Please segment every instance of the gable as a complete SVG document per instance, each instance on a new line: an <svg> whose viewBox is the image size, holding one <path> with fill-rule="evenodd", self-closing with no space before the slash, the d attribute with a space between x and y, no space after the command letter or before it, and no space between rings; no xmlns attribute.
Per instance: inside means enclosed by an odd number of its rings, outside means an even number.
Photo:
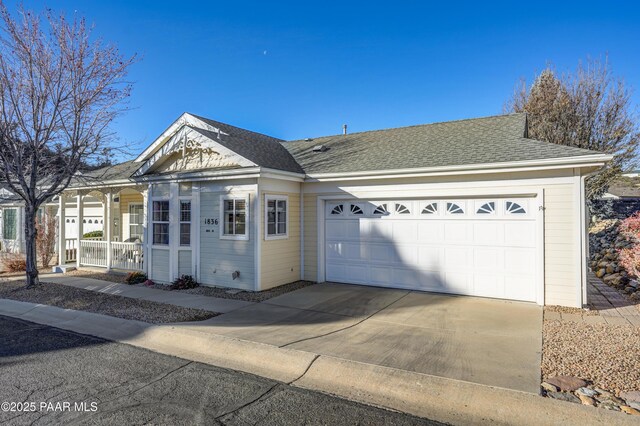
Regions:
<svg viewBox="0 0 640 426"><path fill-rule="evenodd" d="M193 170L244 167L253 167L257 165L225 147L209 135L205 135L200 131L185 125L177 131L160 146L154 153L144 160L133 176L140 176L151 174L178 172Z"/></svg>

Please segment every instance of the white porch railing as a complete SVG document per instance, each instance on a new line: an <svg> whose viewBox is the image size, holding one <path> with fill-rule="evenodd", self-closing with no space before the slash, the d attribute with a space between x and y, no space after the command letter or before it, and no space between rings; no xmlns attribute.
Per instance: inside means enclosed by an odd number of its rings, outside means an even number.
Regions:
<svg viewBox="0 0 640 426"><path fill-rule="evenodd" d="M142 243L126 242L111 242L112 254L111 258L112 262L112 267L117 269L134 270L143 270L143 247Z"/></svg>
<svg viewBox="0 0 640 426"><path fill-rule="evenodd" d="M107 241L84 240L80 240L80 265L89 266L107 267Z"/></svg>
<svg viewBox="0 0 640 426"><path fill-rule="evenodd" d="M77 239L73 238L74 239L65 239L65 259L66 263L75 262L76 262L77 258L77 253L78 249L77 244Z"/></svg>
<svg viewBox="0 0 640 426"><path fill-rule="evenodd" d="M111 242L109 245L107 241L88 240L84 239L80 241L80 265L87 266L107 267L126 270L143 270L143 244L132 242ZM109 266L108 251L111 246L111 264ZM77 240L70 240L74 242Z"/></svg>

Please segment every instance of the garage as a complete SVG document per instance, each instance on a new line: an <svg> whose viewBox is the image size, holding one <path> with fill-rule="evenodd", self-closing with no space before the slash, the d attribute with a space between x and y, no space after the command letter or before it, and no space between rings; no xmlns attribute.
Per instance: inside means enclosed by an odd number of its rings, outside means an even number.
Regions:
<svg viewBox="0 0 640 426"><path fill-rule="evenodd" d="M541 230L537 219L538 205L536 197L501 198L489 197L483 198L368 201L358 200L338 200L325 202L325 272L327 281L369 285L535 302L542 278L539 273Z"/></svg>

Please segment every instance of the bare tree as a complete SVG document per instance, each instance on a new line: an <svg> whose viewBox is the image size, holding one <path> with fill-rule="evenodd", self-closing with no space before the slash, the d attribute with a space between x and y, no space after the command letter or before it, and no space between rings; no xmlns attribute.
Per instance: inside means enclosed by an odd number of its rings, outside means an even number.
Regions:
<svg viewBox="0 0 640 426"><path fill-rule="evenodd" d="M0 0L0 176L15 194L22 198L25 204L25 234L27 287L38 284L35 219L38 208L47 200L63 191L81 166L96 160L112 145L114 138L109 126L117 115L124 110L124 102L130 94L131 85L125 80L127 71L136 57L124 58L115 47L94 39L84 19L75 17L71 21L50 11L38 14L20 8L14 18Z"/></svg>
<svg viewBox="0 0 640 426"><path fill-rule="evenodd" d="M640 143L640 134L637 118L630 99L630 93L622 80L613 77L608 62L590 59L584 64L579 64L574 73L558 75L551 65L538 74L529 88L524 80L517 87L512 98L508 103L506 109L513 112L526 112L528 119L528 136L532 138L553 143L595 150L614 155L614 159L601 171L587 180L587 197L592 199L601 195L624 168L630 167L635 159L636 149Z"/></svg>

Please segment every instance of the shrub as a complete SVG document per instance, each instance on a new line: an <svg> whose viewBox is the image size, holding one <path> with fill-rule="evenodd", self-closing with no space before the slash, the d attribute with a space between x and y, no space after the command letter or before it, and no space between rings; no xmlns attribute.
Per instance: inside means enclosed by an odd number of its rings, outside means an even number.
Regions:
<svg viewBox="0 0 640 426"><path fill-rule="evenodd" d="M624 248L619 251L618 261L620 265L626 270L628 274L636 278L640 277L640 244L636 243L630 247Z"/></svg>
<svg viewBox="0 0 640 426"><path fill-rule="evenodd" d="M629 240L633 242L640 242L640 212L636 212L636 213L621 221L618 228L619 233Z"/></svg>
<svg viewBox="0 0 640 426"><path fill-rule="evenodd" d="M153 287L155 284L152 280L148 279L145 281L144 281L143 285L147 286L148 287Z"/></svg>
<svg viewBox="0 0 640 426"><path fill-rule="evenodd" d="M131 285L142 283L146 281L147 281L147 276L144 272L140 272L139 271L135 272L129 272L125 278L125 283Z"/></svg>
<svg viewBox="0 0 640 426"><path fill-rule="evenodd" d="M102 238L103 236L103 231L101 230L97 230L89 232L83 234L83 238Z"/></svg>
<svg viewBox="0 0 640 426"><path fill-rule="evenodd" d="M7 271L12 272L22 272L26 271L26 259L23 255L15 254L10 254L5 258L3 259L3 263Z"/></svg>
<svg viewBox="0 0 640 426"><path fill-rule="evenodd" d="M178 290L195 288L199 286L195 279L190 275L182 275L173 282L170 287L173 290Z"/></svg>
<svg viewBox="0 0 640 426"><path fill-rule="evenodd" d="M37 253L40 258L41 265L44 267L48 267L53 257L55 250L56 235L57 221L55 216L49 213L46 213L37 219L36 224L36 249Z"/></svg>

